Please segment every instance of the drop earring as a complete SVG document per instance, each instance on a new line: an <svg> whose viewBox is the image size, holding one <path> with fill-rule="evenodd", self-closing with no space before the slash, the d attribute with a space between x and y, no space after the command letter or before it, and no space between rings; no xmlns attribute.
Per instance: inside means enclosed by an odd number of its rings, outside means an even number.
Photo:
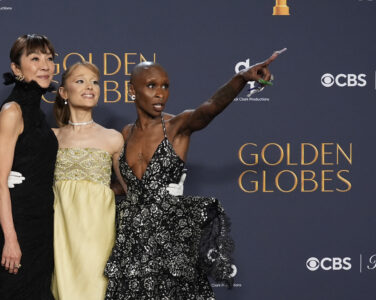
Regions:
<svg viewBox="0 0 376 300"><path fill-rule="evenodd" d="M68 103L68 99L64 99L64 105L67 105Z"/></svg>

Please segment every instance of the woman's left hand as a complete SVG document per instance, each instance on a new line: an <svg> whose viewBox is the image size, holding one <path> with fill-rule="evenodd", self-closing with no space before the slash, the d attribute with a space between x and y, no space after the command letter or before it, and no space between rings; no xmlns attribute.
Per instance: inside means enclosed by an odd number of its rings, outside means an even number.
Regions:
<svg viewBox="0 0 376 300"><path fill-rule="evenodd" d="M277 51L274 52L268 59L261 63L256 64L246 69L239 72L239 74L241 74L243 78L246 82L251 81L259 81L260 79L268 81L271 79L271 74L268 68L269 64L275 60L280 54L287 50L285 47L284 49Z"/></svg>
<svg viewBox="0 0 376 300"><path fill-rule="evenodd" d="M20 184L25 180L25 176L24 178L21 173L13 171L11 171L8 177L8 188L14 188L14 185L16 184Z"/></svg>
<svg viewBox="0 0 376 300"><path fill-rule="evenodd" d="M186 178L186 173L183 173L178 184L171 183L167 186L166 190L168 191L170 195L177 196L181 196L183 195L184 187L184 182Z"/></svg>

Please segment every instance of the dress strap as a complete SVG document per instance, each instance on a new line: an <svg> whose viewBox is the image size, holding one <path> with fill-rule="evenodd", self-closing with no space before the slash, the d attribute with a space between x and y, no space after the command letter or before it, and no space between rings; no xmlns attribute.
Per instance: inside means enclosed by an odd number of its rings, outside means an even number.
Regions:
<svg viewBox="0 0 376 300"><path fill-rule="evenodd" d="M164 137L167 138L166 130L165 125L165 120L164 122L163 113L161 116L162 125L164 133Z"/></svg>

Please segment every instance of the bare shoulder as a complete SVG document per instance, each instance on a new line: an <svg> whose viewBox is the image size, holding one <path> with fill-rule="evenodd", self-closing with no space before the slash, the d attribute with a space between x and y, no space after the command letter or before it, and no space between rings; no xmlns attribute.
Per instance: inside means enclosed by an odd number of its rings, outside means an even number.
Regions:
<svg viewBox="0 0 376 300"><path fill-rule="evenodd" d="M120 148L124 144L124 140L122 134L116 130L114 129L109 129L101 126L101 130L100 128L101 133L100 136L102 140L106 142L106 144L110 146L112 149L116 149Z"/></svg>
<svg viewBox="0 0 376 300"><path fill-rule="evenodd" d="M11 102L7 102L9 103L4 104L0 112L2 116L3 115L9 115L13 117L17 116L18 115L22 117L22 111L18 103L17 103L13 101Z"/></svg>
<svg viewBox="0 0 376 300"><path fill-rule="evenodd" d="M51 128L55 135L56 136L58 136L60 132L60 128Z"/></svg>
<svg viewBox="0 0 376 300"><path fill-rule="evenodd" d="M127 126L126 124L122 130L121 134L122 134L124 141L127 138L130 132L133 125L134 124L127 124Z"/></svg>
<svg viewBox="0 0 376 300"><path fill-rule="evenodd" d="M56 136L61 135L67 134L68 131L69 133L69 127L68 125L64 125L64 126L56 128L51 128L55 134Z"/></svg>
<svg viewBox="0 0 376 300"><path fill-rule="evenodd" d="M0 124L1 128L10 130L21 129L22 125L22 111L18 103L14 102L10 102L5 104L4 105L0 112Z"/></svg>
<svg viewBox="0 0 376 300"><path fill-rule="evenodd" d="M114 129L110 129L104 128L104 133L105 131L106 136L112 140L117 141L121 141L119 140L123 141L123 137L121 133Z"/></svg>
<svg viewBox="0 0 376 300"><path fill-rule="evenodd" d="M55 128L51 128L55 135L59 143L59 144L66 145L66 140L68 135L69 136L68 130L68 126L66 125L61 127ZM69 141L69 138L68 139Z"/></svg>
<svg viewBox="0 0 376 300"><path fill-rule="evenodd" d="M177 116L174 115L169 113L163 113L163 119L166 121L168 121Z"/></svg>

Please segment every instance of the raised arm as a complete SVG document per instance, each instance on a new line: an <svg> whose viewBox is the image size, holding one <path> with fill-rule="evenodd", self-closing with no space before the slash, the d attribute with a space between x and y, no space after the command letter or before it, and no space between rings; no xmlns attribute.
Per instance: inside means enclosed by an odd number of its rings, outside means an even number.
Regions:
<svg viewBox="0 0 376 300"><path fill-rule="evenodd" d="M18 242L13 220L11 201L8 185L8 176L11 170L14 156L14 150L19 135L23 129L22 112L16 103L11 103L3 105L4 106L0 113L0 222L4 237L4 246L2 250L1 265L11 273L17 274L18 270L17 266L19 265L21 257L21 251Z"/></svg>
<svg viewBox="0 0 376 300"><path fill-rule="evenodd" d="M248 81L257 81L261 79L263 80L270 81L271 75L268 69L269 64L282 52L277 50L275 53L264 62L256 64L234 75L232 79L216 91L214 95L194 110L188 110L177 116L175 121L179 128L178 132L182 134L190 135L192 132L200 130L207 126L212 120L228 106L244 87Z"/></svg>

